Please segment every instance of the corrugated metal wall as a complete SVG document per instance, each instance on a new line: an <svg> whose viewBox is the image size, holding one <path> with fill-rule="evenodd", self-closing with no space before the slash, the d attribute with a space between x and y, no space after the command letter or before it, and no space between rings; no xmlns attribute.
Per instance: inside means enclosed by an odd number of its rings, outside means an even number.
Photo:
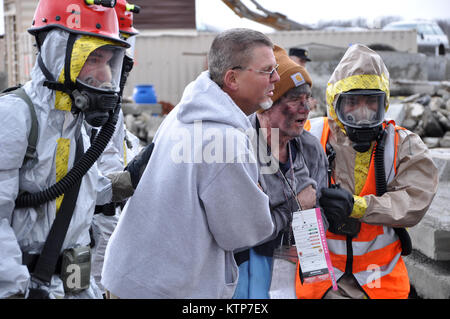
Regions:
<svg viewBox="0 0 450 319"><path fill-rule="evenodd" d="M184 87L198 75L206 67L206 55L214 36L210 34L194 34L188 35L145 36L140 36L136 39L135 60L135 65L128 80L125 92L127 96L132 94L134 86L138 84L153 84L157 95L158 99L169 102L175 105L181 97Z"/></svg>
<svg viewBox="0 0 450 319"><path fill-rule="evenodd" d="M312 31L285 31L269 34L269 37L276 43L284 47L289 47L297 45L314 43L323 44L340 47L347 47L354 43L359 43L367 45L380 44L388 45L398 51L416 53L417 51L416 33L412 30L406 32L402 31L367 30L365 31L332 31L328 30L320 31Z"/></svg>
<svg viewBox="0 0 450 319"><path fill-rule="evenodd" d="M35 52L33 46L33 38L28 34L27 30L31 25L31 23L38 0L29 0L25 1L13 0L6 0L4 4L5 8L5 53L6 68L8 75L8 86L13 86L19 83L25 83L30 77L30 72L35 60Z"/></svg>
<svg viewBox="0 0 450 319"><path fill-rule="evenodd" d="M197 77L200 72L205 69L207 52L212 41L216 34L199 32L192 30L181 31L177 33L172 31L167 36L167 31L142 31L136 40L136 64L132 72L126 87L125 94L130 97L136 84L153 84L159 100L177 104L186 85ZM30 77L30 73L35 61L34 39L26 31L30 26L38 0L5 0L5 60L9 86L19 83L25 83ZM268 34L273 42L286 48L298 45L315 43L347 48L350 43L377 44L389 45L399 51L404 51L413 53L417 52L416 35L415 31L387 31L369 30L364 32L354 31L285 31Z"/></svg>
<svg viewBox="0 0 450 319"><path fill-rule="evenodd" d="M148 29L195 29L196 27L195 0L128 0L129 3L135 4L140 6L141 10L139 14L134 14L134 24L136 28L141 30Z"/></svg>
<svg viewBox="0 0 450 319"><path fill-rule="evenodd" d="M193 32L182 35L164 35L147 32L143 32L136 38L136 49L135 54L136 64L127 83L125 95L130 97L136 84L153 84L159 101L166 101L176 105L180 99L185 86L197 77L200 72L205 69L206 55L215 34L211 33L199 33ZM274 43L286 48L293 46L312 43L323 44L344 48L353 43L360 43L368 45L375 44L389 45L399 51L417 53L416 31L390 31L370 30L368 31L286 31L268 34Z"/></svg>

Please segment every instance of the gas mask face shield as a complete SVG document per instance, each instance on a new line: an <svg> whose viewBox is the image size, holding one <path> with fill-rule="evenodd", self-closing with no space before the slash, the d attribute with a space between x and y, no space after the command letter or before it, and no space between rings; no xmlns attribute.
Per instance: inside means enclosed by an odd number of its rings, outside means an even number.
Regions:
<svg viewBox="0 0 450 319"><path fill-rule="evenodd" d="M76 89L72 93L74 106L85 114L85 119L91 126L98 127L104 125L109 117L110 112L114 110L119 100L120 84L122 68L126 48L109 45L105 45L98 48L91 52L87 58L76 80Z"/></svg>
<svg viewBox="0 0 450 319"><path fill-rule="evenodd" d="M354 149L359 152L364 152L369 149L372 141L376 140L382 127L382 123L384 119L386 102L386 93L380 90L353 90L341 93L338 98L335 109L338 118L344 126L349 138L353 143Z"/></svg>

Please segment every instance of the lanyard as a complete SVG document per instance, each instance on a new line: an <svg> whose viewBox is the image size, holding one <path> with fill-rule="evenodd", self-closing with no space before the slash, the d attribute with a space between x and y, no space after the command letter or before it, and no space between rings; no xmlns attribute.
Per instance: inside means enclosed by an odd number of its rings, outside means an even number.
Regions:
<svg viewBox="0 0 450 319"><path fill-rule="evenodd" d="M293 188L280 169L279 167L278 170L286 184L288 185L289 189L293 196L298 206L299 210L303 210L298 200L295 192ZM289 157L290 165L290 170L292 175L292 179L294 184L294 189L295 187L295 179L293 166L291 150L291 146L290 143L287 144ZM259 141L259 135L260 124L258 118L259 117L256 117L255 122L256 123L255 127L258 141ZM259 157L259 142L257 144L257 154ZM268 150L270 149L266 141L266 143ZM291 218L292 220L292 216L291 214ZM290 213L293 214L293 212Z"/></svg>
<svg viewBox="0 0 450 319"><path fill-rule="evenodd" d="M288 186L297 204L300 211L302 210L302 207L298 200L298 199L294 190L295 186L295 179L293 165L291 151L291 147L289 143L288 145L288 149L290 165L289 171L291 171L293 183L294 183L294 189L291 185L280 169L278 169L283 179Z"/></svg>
<svg viewBox="0 0 450 319"><path fill-rule="evenodd" d="M294 190L295 186L295 179L293 165L291 153L291 147L289 143L288 148L289 158L290 164L290 168L289 170L291 171L294 188L291 185L280 169L278 169L283 179L288 186L298 206L299 211L302 211L302 207L299 201ZM290 246L293 241L292 238L293 235L292 230L292 228L293 212L291 212L291 216L290 221L288 226L287 237L287 241ZM283 242L284 233L283 233L281 241L282 246Z"/></svg>

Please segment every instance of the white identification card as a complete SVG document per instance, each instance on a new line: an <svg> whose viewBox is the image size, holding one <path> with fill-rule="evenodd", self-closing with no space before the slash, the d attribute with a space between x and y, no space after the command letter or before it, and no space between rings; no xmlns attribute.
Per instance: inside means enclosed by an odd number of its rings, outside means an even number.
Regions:
<svg viewBox="0 0 450 319"><path fill-rule="evenodd" d="M332 279L333 290L337 290L336 281L328 249L320 208L313 208L311 209L294 212L293 216L292 225L296 246L304 282L309 283Z"/></svg>

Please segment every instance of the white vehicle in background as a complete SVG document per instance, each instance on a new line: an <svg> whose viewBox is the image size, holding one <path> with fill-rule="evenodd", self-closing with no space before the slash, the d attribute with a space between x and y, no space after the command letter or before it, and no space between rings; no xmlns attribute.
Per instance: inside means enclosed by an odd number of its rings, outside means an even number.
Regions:
<svg viewBox="0 0 450 319"><path fill-rule="evenodd" d="M416 21L400 21L391 23L382 28L385 30L402 30L415 29L417 32L417 43L419 51L431 52L432 50L437 55L445 55L445 51L449 49L449 41L447 36L442 30L437 23L428 21L414 20Z"/></svg>

